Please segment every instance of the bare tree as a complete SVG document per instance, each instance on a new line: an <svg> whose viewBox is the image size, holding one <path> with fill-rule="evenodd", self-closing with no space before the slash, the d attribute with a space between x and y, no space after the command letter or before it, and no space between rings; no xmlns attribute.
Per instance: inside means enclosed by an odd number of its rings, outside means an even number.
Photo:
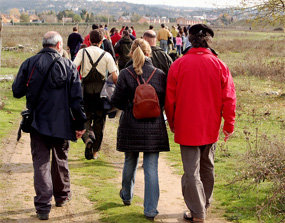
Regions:
<svg viewBox="0 0 285 223"><path fill-rule="evenodd" d="M284 26L285 22L285 1L283 0L242 0L243 5L245 10L250 11L256 13L252 13L253 16L256 21L264 21L268 22L272 24L280 24Z"/></svg>

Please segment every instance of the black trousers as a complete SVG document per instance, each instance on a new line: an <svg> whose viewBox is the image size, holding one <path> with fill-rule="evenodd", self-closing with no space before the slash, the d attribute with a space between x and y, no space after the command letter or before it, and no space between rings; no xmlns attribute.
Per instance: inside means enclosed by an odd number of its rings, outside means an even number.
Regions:
<svg viewBox="0 0 285 223"><path fill-rule="evenodd" d="M49 213L51 208L51 200L53 195L56 202L60 202L64 200L70 196L70 181L68 165L68 156L69 142L66 140L58 138L50 137L42 135L33 129L30 134L31 142L31 150L33 162L34 172L34 186L36 194L34 198L34 203L37 213ZM52 161L50 165L50 152L52 152Z"/></svg>
<svg viewBox="0 0 285 223"><path fill-rule="evenodd" d="M93 142L93 151L96 152L100 150L101 142L102 144L103 134L106 118L106 113L103 108L103 101L100 97L100 93L92 95L84 94L84 107L87 119L85 126L86 131L82 137L84 143L91 141Z"/></svg>

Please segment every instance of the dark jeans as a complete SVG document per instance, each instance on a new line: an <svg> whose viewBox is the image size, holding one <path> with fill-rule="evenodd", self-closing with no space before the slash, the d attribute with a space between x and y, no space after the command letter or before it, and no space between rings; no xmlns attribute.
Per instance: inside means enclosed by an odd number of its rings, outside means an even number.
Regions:
<svg viewBox="0 0 285 223"><path fill-rule="evenodd" d="M30 134L31 142L31 150L33 162L34 172L34 186L36 194L34 198L34 203L37 213L49 213L51 208L51 204L52 194L54 197L56 202L60 202L64 200L70 196L70 184L68 164L68 156L69 142L66 140L58 138L50 137L42 135L33 129ZM52 151L52 161L50 166L50 151Z"/></svg>
<svg viewBox="0 0 285 223"><path fill-rule="evenodd" d="M100 150L101 142L102 144L103 134L106 118L106 113L103 109L103 102L101 98L100 99L100 94L90 95L84 94L84 107L87 119L87 123L86 121L85 126L86 131L82 137L84 143L88 143L91 139L93 143L93 151L95 152Z"/></svg>

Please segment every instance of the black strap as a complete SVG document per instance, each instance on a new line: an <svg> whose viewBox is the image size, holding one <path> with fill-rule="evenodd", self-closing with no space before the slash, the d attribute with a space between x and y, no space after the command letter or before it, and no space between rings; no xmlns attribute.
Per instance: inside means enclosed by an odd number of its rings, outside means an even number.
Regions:
<svg viewBox="0 0 285 223"><path fill-rule="evenodd" d="M29 109L33 110L34 106L36 105L40 95L43 89L44 84L45 84L48 77L48 75L50 71L53 66L60 58L61 57L56 57L52 62L48 68L48 69L46 73L47 74L45 74L40 87L38 93L36 94L36 98L35 98L33 103L31 103L31 108Z"/></svg>
<svg viewBox="0 0 285 223"><path fill-rule="evenodd" d="M94 66L96 68L98 64L102 58L105 54L107 52L104 51L100 56L94 64L93 61L90 55L86 49L85 51L86 53L93 68Z"/></svg>

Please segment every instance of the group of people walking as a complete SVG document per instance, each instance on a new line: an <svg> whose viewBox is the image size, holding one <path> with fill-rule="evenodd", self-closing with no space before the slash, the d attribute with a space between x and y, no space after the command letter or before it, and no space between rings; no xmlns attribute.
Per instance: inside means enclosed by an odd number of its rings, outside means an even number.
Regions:
<svg viewBox="0 0 285 223"><path fill-rule="evenodd" d="M188 29L188 39L192 47L180 58L173 62L165 49L157 46L157 39L164 48L164 33L156 32L152 29L145 31L141 38L137 38L133 28L123 27L120 33L116 28L112 29L111 42L102 28L95 26L85 39L90 45L77 51L72 61L61 56L63 47L62 39L59 33L52 31L45 34L43 40L43 49L36 55L26 60L21 66L13 84L14 97L20 98L26 95L28 109L32 111L33 116L32 129L30 134L34 171L34 183L36 194L34 201L38 219L45 220L49 218L52 195L55 199L56 206L64 206L71 198L69 175L67 161L69 145L68 141L82 138L85 143L85 158L90 159L97 158L102 140L106 115L100 93L106 79L109 75L116 86L110 102L116 108L122 110L117 135L117 150L125 154L121 189L119 195L125 205L131 205L134 192L135 175L138 164L139 154L143 152L143 165L145 177L144 214L147 219L152 220L159 214L157 209L159 197L158 162L160 152L166 152L170 150L164 110L170 130L174 133L176 143L180 144L184 173L182 179L182 193L189 211L184 213L184 219L190 222L204 222L207 209L210 205L213 192L214 178L214 156L222 117L224 121L223 131L226 141L234 130L236 98L234 84L229 69L217 56L211 48L211 43L215 32L206 24L197 24ZM141 103L150 103L143 100L145 92L141 89L147 85L154 89L160 111L158 115L140 118L134 112L140 96ZM48 164L52 150L52 167ZM109 51L114 44L114 57ZM80 44L84 43L83 38L78 38ZM176 35L175 43L180 42ZM120 72L118 76L117 59ZM152 108L147 113L152 113Z"/></svg>

